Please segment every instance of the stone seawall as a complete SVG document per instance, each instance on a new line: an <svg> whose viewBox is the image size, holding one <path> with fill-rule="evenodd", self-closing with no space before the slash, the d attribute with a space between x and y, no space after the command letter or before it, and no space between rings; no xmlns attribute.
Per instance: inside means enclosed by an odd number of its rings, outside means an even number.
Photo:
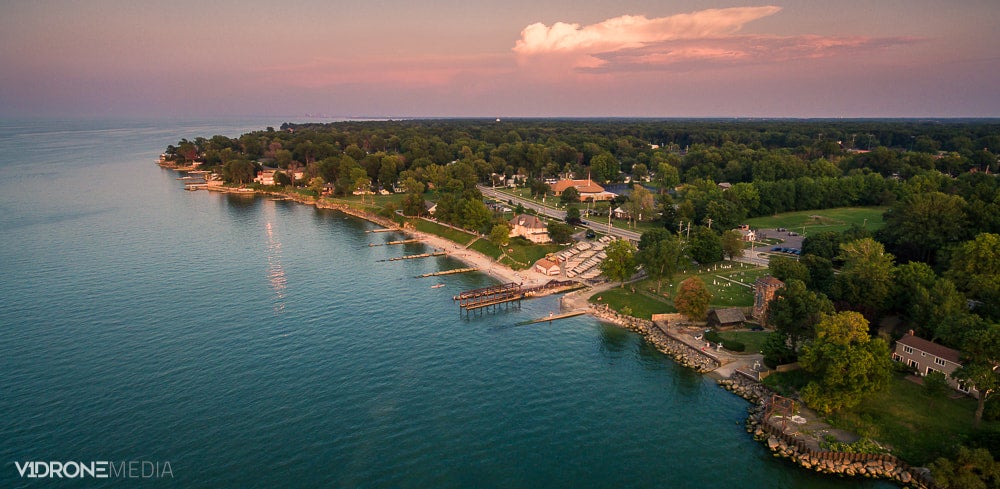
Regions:
<svg viewBox="0 0 1000 489"><path fill-rule="evenodd" d="M755 381L737 375L730 379L722 379L718 381L719 385L752 403L746 423L747 431L753 435L754 439L765 443L774 456L788 459L806 469L826 474L891 480L906 487L929 489L937 489L926 469L914 468L894 456L887 454L866 454L823 451L812 448L803 440L785 432L765 419L767 411L767 405L773 393L770 389Z"/></svg>
<svg viewBox="0 0 1000 489"><path fill-rule="evenodd" d="M676 340L663 333L652 321L619 314L603 306L590 305L589 314L601 320L615 324L623 328L637 333L641 335L661 352L670 356L680 365L703 373L712 371L720 366L719 362L684 343Z"/></svg>

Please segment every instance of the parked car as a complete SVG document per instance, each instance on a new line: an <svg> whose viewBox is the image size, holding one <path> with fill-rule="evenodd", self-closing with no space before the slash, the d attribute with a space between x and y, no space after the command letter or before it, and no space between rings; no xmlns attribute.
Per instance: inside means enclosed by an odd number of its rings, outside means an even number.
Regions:
<svg viewBox="0 0 1000 489"><path fill-rule="evenodd" d="M772 247L771 251L774 252L782 251L782 248L780 247L774 246L776 247Z"/></svg>

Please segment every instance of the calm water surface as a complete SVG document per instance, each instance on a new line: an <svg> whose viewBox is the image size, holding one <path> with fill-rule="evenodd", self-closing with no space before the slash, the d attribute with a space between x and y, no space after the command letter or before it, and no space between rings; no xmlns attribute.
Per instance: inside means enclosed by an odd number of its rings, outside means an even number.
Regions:
<svg viewBox="0 0 1000 489"><path fill-rule="evenodd" d="M677 366L633 335L582 316L548 325L515 326L558 309L555 297L526 301L521 309L465 320L449 297L458 291L492 283L478 273L443 277L446 288L430 289L437 279L414 279L417 274L458 266L447 258L386 263L377 260L425 250L422 245L368 247L401 237L392 233L365 233L375 226L337 213L266 199L183 191L176 174L152 164L164 147L183 137L235 135L282 121L48 121L0 121L0 468L0 487L163 487L570 488L738 487L775 488L893 487L886 484L817 476L775 459L742 430L747 403L716 387L712 381ZM169 461L174 478L139 480L35 480L19 478L14 461Z"/></svg>

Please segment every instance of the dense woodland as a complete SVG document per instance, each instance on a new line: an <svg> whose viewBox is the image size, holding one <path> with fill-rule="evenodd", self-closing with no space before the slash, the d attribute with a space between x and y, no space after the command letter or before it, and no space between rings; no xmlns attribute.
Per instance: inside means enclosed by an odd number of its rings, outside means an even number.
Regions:
<svg viewBox="0 0 1000 489"><path fill-rule="evenodd" d="M229 184L248 184L262 166L305 171L307 185L316 190L331 182L339 194L383 189L406 193L401 210L410 215L422 212L425 192L434 189L439 219L486 234L499 222L485 206L476 185L518 180L538 195L549 190L543 180L569 175L605 183L646 180L656 199L641 190L635 204L656 207L646 214L659 223L661 232L648 233L633 254L635 262L614 273L623 281L640 264L652 278L669 277L683 255L705 264L739 252L723 245L724 232L750 217L793 211L849 206L886 206L885 225L876 233L858 227L842 233L818 232L806 238L800 259L772 259L771 272L786 283L772 307L771 322L776 329L766 351L770 364L800 360L817 378L802 391L806 401L827 412L859 402L858 390L884 388L888 350L878 333L886 317L900 321L890 337L912 328L922 337L962 350L966 367L957 374L991 396L1000 382L1000 276L1000 167L1000 121L830 120L428 120L285 125L232 138L222 136L184 140L167 148L167 158L183 165L195 161L218 168ZM851 386L824 385L823 372L847 356L854 355L858 384ZM1000 402L980 403L977 417L1000 418ZM683 243L676 234L679 223L693 223L699 228ZM850 352L836 349L851 344Z"/></svg>

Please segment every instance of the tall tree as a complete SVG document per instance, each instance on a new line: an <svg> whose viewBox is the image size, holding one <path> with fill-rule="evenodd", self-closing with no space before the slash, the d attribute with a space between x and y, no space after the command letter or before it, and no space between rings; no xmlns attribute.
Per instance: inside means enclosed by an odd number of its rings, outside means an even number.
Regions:
<svg viewBox="0 0 1000 489"><path fill-rule="evenodd" d="M728 230L723 232L721 238L721 245L723 250L723 254L731 260L744 256L744 242L741 233L735 230Z"/></svg>
<svg viewBox="0 0 1000 489"><path fill-rule="evenodd" d="M965 242L958 246L952 257L949 270L946 274L961 290L966 292L970 297L979 301L976 311L995 320L1000 320L1000 234L983 233L976 236L973 240Z"/></svg>
<svg viewBox="0 0 1000 489"><path fill-rule="evenodd" d="M798 352L802 343L815 337L815 326L826 316L835 312L832 304L827 297L807 289L805 283L797 279L789 279L782 288L777 291L774 298L768 306L768 323L774 325L776 330L785 335L793 352Z"/></svg>
<svg viewBox="0 0 1000 489"><path fill-rule="evenodd" d="M870 238L865 238L840 245L841 252L837 258L845 263L835 281L835 295L855 308L872 315L877 314L883 309L889 296L894 255L886 253L882 244Z"/></svg>
<svg viewBox="0 0 1000 489"><path fill-rule="evenodd" d="M941 192L930 192L910 195L893 206L884 216L887 225L882 229L889 242L895 246L894 250L903 257L926 262L934 263L936 251L944 248L947 244L957 242L962 239L966 229L965 202L960 196L948 195Z"/></svg>
<svg viewBox="0 0 1000 489"><path fill-rule="evenodd" d="M716 263L722 259L723 250L720 236L715 232L710 229L704 228L698 228L693 234L688 245L688 251L692 258L699 263L704 264Z"/></svg>
<svg viewBox="0 0 1000 489"><path fill-rule="evenodd" d="M510 227L508 223L504 221L494 224L491 230L489 240L498 247L502 248L506 246L509 242Z"/></svg>
<svg viewBox="0 0 1000 489"><path fill-rule="evenodd" d="M654 199L652 193L640 185L634 185L634 188L630 195L626 205L630 220L634 223L646 219L650 219L654 208Z"/></svg>
<svg viewBox="0 0 1000 489"><path fill-rule="evenodd" d="M989 327L967 333L965 342L962 350L964 358L962 366L952 374L954 378L972 385L979 391L978 405L974 415L977 425L982 419L986 401L1000 388L1000 325L993 324Z"/></svg>
<svg viewBox="0 0 1000 489"><path fill-rule="evenodd" d="M713 297L712 293L708 289L704 282L698 276L694 276L682 281L674 298L674 307L682 314L693 320L702 320L706 317L709 306Z"/></svg>
<svg viewBox="0 0 1000 489"><path fill-rule="evenodd" d="M652 232L643 233L640 243L640 248L636 255L638 263L642 265L649 277L657 281L657 294L661 291L663 280L670 280L679 267L679 263L683 252L682 246L678 238L665 230L659 229ZM644 246L643 241L650 233L655 233L662 237Z"/></svg>
<svg viewBox="0 0 1000 489"><path fill-rule="evenodd" d="M861 314L850 311L824 317L816 326L816 339L804 346L799 361L805 371L811 374L813 378L802 390L802 399L809 405L825 415L841 409L857 406L865 395L881 391L887 388L891 379L891 364L889 347L882 339L869 337L868 322Z"/></svg>
<svg viewBox="0 0 1000 489"><path fill-rule="evenodd" d="M797 280L807 283L811 280L809 270L806 265L793 258L785 256L774 256L769 259L768 267L772 275L782 281Z"/></svg>
<svg viewBox="0 0 1000 489"><path fill-rule="evenodd" d="M634 256L636 250L632 244L626 240L618 239L611 242L604 250L607 256L603 262L599 265L602 273L610 279L621 281L621 287L624 287L624 281L634 275L637 269L637 265Z"/></svg>

